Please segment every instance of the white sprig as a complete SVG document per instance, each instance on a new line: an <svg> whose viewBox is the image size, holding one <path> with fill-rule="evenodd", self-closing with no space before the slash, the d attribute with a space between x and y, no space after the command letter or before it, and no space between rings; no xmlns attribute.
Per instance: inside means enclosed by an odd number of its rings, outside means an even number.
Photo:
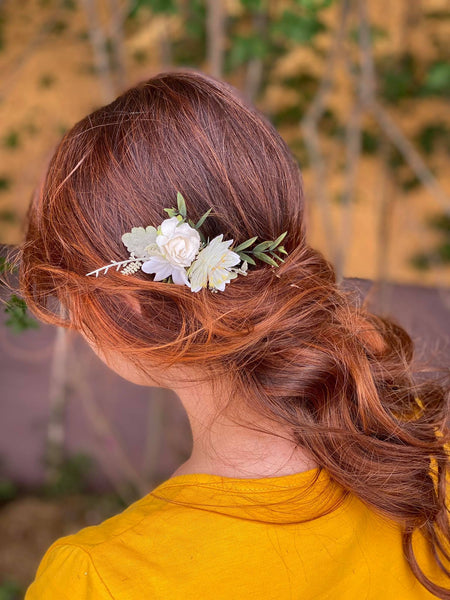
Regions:
<svg viewBox="0 0 450 600"><path fill-rule="evenodd" d="M94 275L95 274L97 278L99 274L102 270L106 274L110 268L116 266L116 271L118 271L121 267L130 263L136 262L136 258L134 256L133 258L122 261L111 261L111 264L107 265L104 266L91 272L86 274L86 276Z"/></svg>
<svg viewBox="0 0 450 600"><path fill-rule="evenodd" d="M135 273L141 268L142 264L140 261L136 261L129 264L123 269L122 269L121 273L126 275L130 275Z"/></svg>

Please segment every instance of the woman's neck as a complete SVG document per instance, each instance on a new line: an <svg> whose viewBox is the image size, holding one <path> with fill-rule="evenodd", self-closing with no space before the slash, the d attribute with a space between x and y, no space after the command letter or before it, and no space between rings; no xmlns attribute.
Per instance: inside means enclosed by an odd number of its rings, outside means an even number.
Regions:
<svg viewBox="0 0 450 600"><path fill-rule="evenodd" d="M207 387L195 385L175 389L187 413L192 431L193 445L190 457L171 476L194 473L206 473L230 477L249 478L272 477L282 476L313 469L318 466L307 452L297 446L286 431L280 425L256 415L251 419L249 415L245 414L245 420L252 424L254 428L241 424L238 418L230 419L225 412L218 409L217 399L212 397ZM257 427L266 431L254 431Z"/></svg>

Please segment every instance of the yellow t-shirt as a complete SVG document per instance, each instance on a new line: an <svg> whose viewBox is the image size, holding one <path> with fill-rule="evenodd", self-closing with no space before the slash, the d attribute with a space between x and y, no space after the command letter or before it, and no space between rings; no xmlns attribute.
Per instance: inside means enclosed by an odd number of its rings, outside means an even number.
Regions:
<svg viewBox="0 0 450 600"><path fill-rule="evenodd" d="M27 590L25 600L250 600L391 600L436 598L416 580L403 556L399 526L378 515L351 494L343 497L342 488L331 482L326 471L315 470L279 477L244 479L205 474L178 475L167 480L123 511L98 525L84 528L53 543L40 563L35 580ZM434 563L421 536L417 535L413 543L419 563L436 583L447 587L448 581ZM328 513L312 521L301 522L323 513Z"/></svg>

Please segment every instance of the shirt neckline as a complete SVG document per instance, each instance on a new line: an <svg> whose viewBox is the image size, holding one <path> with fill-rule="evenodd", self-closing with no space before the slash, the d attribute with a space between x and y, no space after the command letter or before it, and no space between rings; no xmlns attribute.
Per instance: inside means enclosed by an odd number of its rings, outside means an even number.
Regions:
<svg viewBox="0 0 450 600"><path fill-rule="evenodd" d="M195 473L190 473L175 475L164 481L161 485L176 485L194 481L199 483L204 482L218 483L222 484L249 485L254 483L258 485L273 484L285 486L297 485L299 480L303 480L313 475L319 475L319 471L324 471L318 467L312 469L280 476L260 477L256 478L236 477L225 476L203 472Z"/></svg>
<svg viewBox="0 0 450 600"><path fill-rule="evenodd" d="M272 523L297 523L311 520L330 513L349 500L349 494L339 485L333 481L326 469L318 468L282 476L255 478L230 477L205 473L193 473L176 475L159 484L148 496L167 502L167 503L246 519Z"/></svg>

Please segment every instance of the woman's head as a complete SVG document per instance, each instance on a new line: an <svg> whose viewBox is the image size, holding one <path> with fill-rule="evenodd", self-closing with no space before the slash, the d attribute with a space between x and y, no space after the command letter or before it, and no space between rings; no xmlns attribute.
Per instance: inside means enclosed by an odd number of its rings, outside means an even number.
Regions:
<svg viewBox="0 0 450 600"><path fill-rule="evenodd" d="M306 242L305 214L299 168L284 142L269 123L228 85L193 71L163 73L127 91L114 102L83 119L67 133L56 150L44 180L31 205L26 239L21 249L20 286L29 307L41 319L79 330L99 351L122 356L147 373L167 373L172 365L213 383L227 381L232 401L289 428L294 440L341 485L384 514L398 521L404 528L405 552L414 572L432 592L448 597L424 577L412 554L412 530L421 526L435 551L439 547L438 530L449 536L448 517L444 502L445 488L448 386L432 382L416 383L412 373L413 342L405 331L391 319L374 316L337 285L333 266ZM259 261L215 295L205 288L194 294L187 286L157 281L141 271L129 276L111 269L96 279L85 274L110 262L129 258L120 236L137 226L158 225L166 216L162 209L174 206L177 190L185 197L188 215L195 223L209 208L213 209L201 228L206 238L222 234L237 244L257 235L260 240L273 240L285 231L286 260L277 268ZM437 489L429 473L431 459L436 467ZM66 317L59 317L55 297L65 309Z"/></svg>
<svg viewBox="0 0 450 600"><path fill-rule="evenodd" d="M129 257L120 237L134 226L158 225L165 217L164 208L174 206L178 189L184 195L190 219L195 222L211 207L211 213L202 226L202 231L210 240L221 233L236 244L256 235L259 240L274 239L287 230L284 246L291 256L284 267L277 270L277 276L293 269L305 240L304 209L299 169L284 142L267 120L241 100L237 91L226 84L193 71L161 74L129 90L109 105L96 111L79 122L64 137L53 156L46 177L31 206L27 242L23 251L22 286L30 306L40 317L55 322L55 316L48 312L48 293L55 293L68 311L69 325L88 335L99 346L120 350L137 360L152 358L155 363L167 358L195 362L214 354L214 340L208 339L213 321L229 311L237 316L232 335L244 335L251 312L257 310L258 299L276 298L280 284L272 266L260 261L249 269L247 277L234 280L225 291L213 296L204 289L199 296L183 286L152 281L152 277L141 272L127 278L113 269L99 279L86 278L85 274L112 260L123 260ZM185 338L184 343L174 343L181 333Z"/></svg>

